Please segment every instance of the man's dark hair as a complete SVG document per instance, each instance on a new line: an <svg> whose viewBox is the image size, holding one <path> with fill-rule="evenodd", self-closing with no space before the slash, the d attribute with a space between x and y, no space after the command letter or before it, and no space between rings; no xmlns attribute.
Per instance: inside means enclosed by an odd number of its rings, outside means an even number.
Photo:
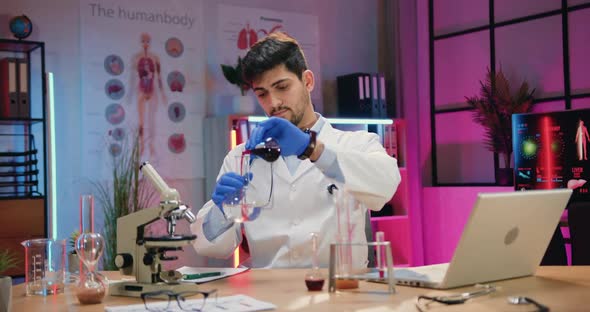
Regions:
<svg viewBox="0 0 590 312"><path fill-rule="evenodd" d="M253 45L242 61L242 74L245 82L251 86L253 80L259 77L265 72L281 64L285 64L287 70L295 74L301 81L303 71L307 70L307 63L303 52L295 39L282 32L273 32L257 42Z"/></svg>

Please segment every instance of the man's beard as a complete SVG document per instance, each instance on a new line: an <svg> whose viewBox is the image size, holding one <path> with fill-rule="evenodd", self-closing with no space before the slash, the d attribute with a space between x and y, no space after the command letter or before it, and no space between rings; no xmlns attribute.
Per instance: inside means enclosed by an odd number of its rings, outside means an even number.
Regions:
<svg viewBox="0 0 590 312"><path fill-rule="evenodd" d="M303 104L300 106L295 107L302 109L297 111L289 107L281 106L275 109L270 112L270 116L273 116L277 112L283 110L287 110L291 112L291 117L287 119L294 125L298 127L303 119L305 110L308 104L310 106L310 99L308 93L303 90L298 102Z"/></svg>
<svg viewBox="0 0 590 312"><path fill-rule="evenodd" d="M309 95L306 91L307 90L303 90L301 94L300 100L299 102L304 104L298 107L298 108L302 109L297 113L293 110L291 110L293 114L292 115L291 120L290 118L291 123L298 127L299 127L302 120L303 120L304 114L305 111L308 105L312 105L310 100Z"/></svg>

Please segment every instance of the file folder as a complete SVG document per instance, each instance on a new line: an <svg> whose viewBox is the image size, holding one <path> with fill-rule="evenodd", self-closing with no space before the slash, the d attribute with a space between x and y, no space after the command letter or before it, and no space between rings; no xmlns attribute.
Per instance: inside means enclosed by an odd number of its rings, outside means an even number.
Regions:
<svg viewBox="0 0 590 312"><path fill-rule="evenodd" d="M371 75L369 74L365 74L364 77L364 81L365 91L366 95L364 100L361 105L361 115L359 116L365 116L369 117L372 116L373 105L372 101L373 91L371 84Z"/></svg>
<svg viewBox="0 0 590 312"><path fill-rule="evenodd" d="M379 92L380 98L379 96L380 111L381 117L385 118L389 116L387 110L388 108L386 94L386 83L384 75L381 73L378 74L379 86Z"/></svg>
<svg viewBox="0 0 590 312"><path fill-rule="evenodd" d="M397 159L398 157L398 148L397 131L396 124L394 123L390 125L385 125L385 133L383 141L384 141L383 145L389 155Z"/></svg>
<svg viewBox="0 0 590 312"><path fill-rule="evenodd" d="M0 118L18 118L18 95L17 82L18 76L17 59L13 58L4 58L0 60Z"/></svg>
<svg viewBox="0 0 590 312"><path fill-rule="evenodd" d="M30 109L29 76L29 70L28 61L25 59L19 59L18 62L18 117L21 118L30 118Z"/></svg>
<svg viewBox="0 0 590 312"><path fill-rule="evenodd" d="M372 113L371 90L370 75L365 73L354 73L349 75L337 76L338 108L340 116L355 117L371 117Z"/></svg>
<svg viewBox="0 0 590 312"><path fill-rule="evenodd" d="M379 88L378 74L371 74L371 108L371 112L372 112L371 116L374 118L379 118L382 116L381 111Z"/></svg>

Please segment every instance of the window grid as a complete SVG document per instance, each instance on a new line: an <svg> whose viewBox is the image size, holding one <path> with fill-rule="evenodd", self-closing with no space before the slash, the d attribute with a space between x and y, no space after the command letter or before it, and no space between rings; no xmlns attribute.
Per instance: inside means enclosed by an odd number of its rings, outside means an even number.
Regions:
<svg viewBox="0 0 590 312"><path fill-rule="evenodd" d="M496 23L494 15L494 0L489 0L489 21L488 25L474 27L463 30L456 31L438 35L434 35L434 0L429 0L429 59L430 81L430 114L432 157L432 180L434 186L493 186L497 183L439 183L438 178L437 158L436 125L435 118L437 114L451 113L472 110L468 107L463 107L443 108L437 109L435 105L435 52L434 45L435 41L453 38L474 33L489 30L490 44L490 71L495 74L496 61L495 30L501 27L527 22L558 15L562 16L562 45L564 84L564 94L560 96L537 98L533 101L533 104L556 101L564 101L566 110L571 109L571 105L572 99L590 98L590 93L585 93L571 94L570 64L569 49L569 14L575 11L585 9L590 9L590 3L586 3L570 6L567 5L567 0L562 0L560 9L528 15ZM494 152L494 168L498 168L499 160L498 155Z"/></svg>

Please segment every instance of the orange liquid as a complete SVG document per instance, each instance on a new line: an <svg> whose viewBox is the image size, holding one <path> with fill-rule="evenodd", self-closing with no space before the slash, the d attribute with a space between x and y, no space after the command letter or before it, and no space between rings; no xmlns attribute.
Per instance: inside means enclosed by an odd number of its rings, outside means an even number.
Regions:
<svg viewBox="0 0 590 312"><path fill-rule="evenodd" d="M344 279L337 279L335 282L336 289L355 289L359 287L359 282L358 280Z"/></svg>

